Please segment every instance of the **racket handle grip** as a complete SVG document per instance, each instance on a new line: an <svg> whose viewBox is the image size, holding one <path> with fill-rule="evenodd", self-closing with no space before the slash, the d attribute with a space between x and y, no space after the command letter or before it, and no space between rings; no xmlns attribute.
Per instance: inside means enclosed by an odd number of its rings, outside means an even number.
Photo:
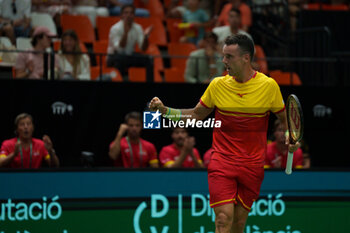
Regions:
<svg viewBox="0 0 350 233"><path fill-rule="evenodd" d="M293 157L293 152L288 152L287 161L285 172L288 176L289 175L292 173Z"/></svg>

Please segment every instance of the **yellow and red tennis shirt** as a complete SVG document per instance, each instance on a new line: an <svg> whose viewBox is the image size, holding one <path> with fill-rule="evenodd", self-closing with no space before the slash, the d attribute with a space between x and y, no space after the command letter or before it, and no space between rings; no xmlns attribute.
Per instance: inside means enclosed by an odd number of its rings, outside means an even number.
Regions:
<svg viewBox="0 0 350 233"><path fill-rule="evenodd" d="M216 78L212 81L201 98L199 103L208 108L215 108L215 120L221 120L221 128L214 128L213 135L213 151L219 153L227 160L231 163L236 165L253 166L264 166L264 162L267 145L267 137L268 119L270 112L277 113L285 109L283 98L278 85L274 79L268 77L262 73L256 72L252 78L244 83L237 82L233 77L228 75Z"/></svg>

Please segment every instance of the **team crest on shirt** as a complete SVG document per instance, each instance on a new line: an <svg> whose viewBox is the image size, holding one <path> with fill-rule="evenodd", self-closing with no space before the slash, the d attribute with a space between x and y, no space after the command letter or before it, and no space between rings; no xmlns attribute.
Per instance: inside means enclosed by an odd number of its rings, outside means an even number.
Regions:
<svg viewBox="0 0 350 233"><path fill-rule="evenodd" d="M33 154L33 156L39 156L40 154L40 152L38 151L34 151Z"/></svg>
<svg viewBox="0 0 350 233"><path fill-rule="evenodd" d="M247 93L235 93L242 98L243 96L249 94Z"/></svg>

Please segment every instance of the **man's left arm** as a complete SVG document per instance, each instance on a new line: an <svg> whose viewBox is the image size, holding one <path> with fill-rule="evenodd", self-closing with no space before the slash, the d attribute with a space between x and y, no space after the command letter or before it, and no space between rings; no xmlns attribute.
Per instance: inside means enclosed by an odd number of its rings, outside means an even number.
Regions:
<svg viewBox="0 0 350 233"><path fill-rule="evenodd" d="M44 145L50 156L50 160L47 160L49 166L52 167L59 167L59 160L53 147L52 141L51 140L49 136L45 135L43 137Z"/></svg>
<svg viewBox="0 0 350 233"><path fill-rule="evenodd" d="M151 154L151 158L150 159L149 164L151 168L159 168L159 161L157 157L157 152L155 147L152 143L149 149L149 153Z"/></svg>
<svg viewBox="0 0 350 233"><path fill-rule="evenodd" d="M190 154L194 163L195 167L198 168L204 168L204 166L202 160L201 161L200 156L198 150L195 148L194 147Z"/></svg>
<svg viewBox="0 0 350 233"><path fill-rule="evenodd" d="M149 40L148 39L150 34L153 29L153 25L152 25L148 27L147 27L143 33L144 33L143 40L141 48L142 51L146 51L148 47L149 43Z"/></svg>

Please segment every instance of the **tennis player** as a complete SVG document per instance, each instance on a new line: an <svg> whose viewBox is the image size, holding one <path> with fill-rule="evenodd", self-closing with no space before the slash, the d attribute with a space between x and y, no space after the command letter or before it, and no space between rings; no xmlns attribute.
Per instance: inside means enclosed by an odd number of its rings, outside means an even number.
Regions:
<svg viewBox="0 0 350 233"><path fill-rule="evenodd" d="M213 154L208 169L208 178L210 198L210 204L214 209L216 216L215 222L216 228L216 233L243 233L248 214L254 201L258 198L262 181L264 177L264 158L266 153L268 120L269 115L272 111L282 123L286 131L287 125L285 107L280 89L276 82L262 73L253 70L251 63L254 52L254 42L246 36L241 34L226 38L223 48L223 62L229 75L216 78L211 82L197 105L191 109L175 109L165 106L157 96L150 101L150 109L160 111L164 116L173 120L181 120L192 119L203 120L215 109L215 120L222 120L221 128L213 128ZM292 145L286 140L290 151L295 151L299 145Z"/></svg>

